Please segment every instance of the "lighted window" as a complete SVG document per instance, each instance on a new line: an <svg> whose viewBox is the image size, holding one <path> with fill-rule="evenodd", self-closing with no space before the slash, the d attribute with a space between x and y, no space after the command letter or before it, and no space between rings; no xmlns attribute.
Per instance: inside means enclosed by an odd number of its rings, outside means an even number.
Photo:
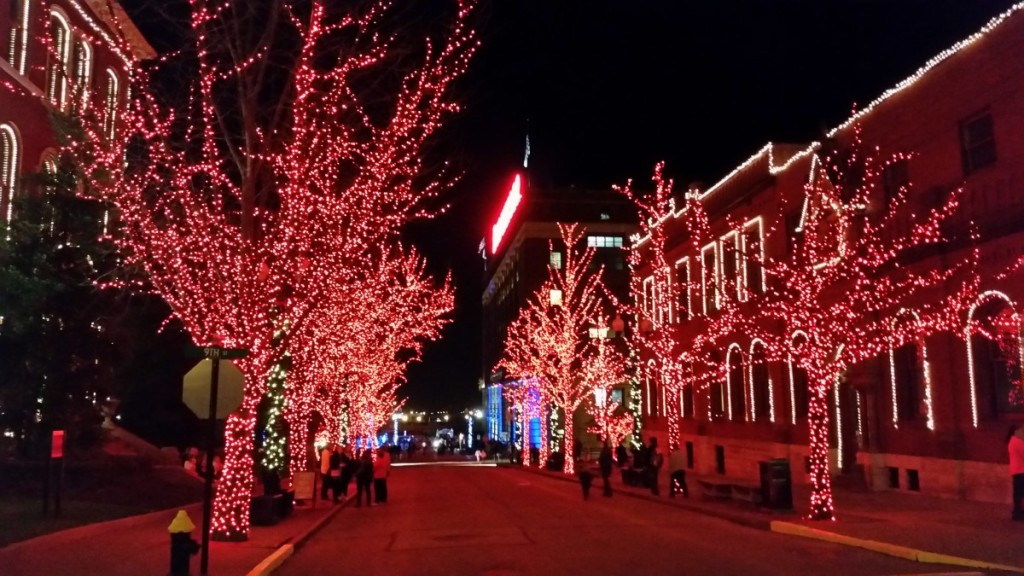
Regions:
<svg viewBox="0 0 1024 576"><path fill-rule="evenodd" d="M561 306L563 301L563 291L556 289L552 289L549 293L549 301L551 305L556 306Z"/></svg>
<svg viewBox="0 0 1024 576"><path fill-rule="evenodd" d="M74 42L73 59L73 98L83 106L87 105L88 95L92 72L92 49L88 42L83 37Z"/></svg>
<svg viewBox="0 0 1024 576"><path fill-rule="evenodd" d="M760 218L755 218L744 226L742 254L743 270L743 293L744 297L748 294L761 294L765 291L763 267L764 260L762 222Z"/></svg>
<svg viewBox="0 0 1024 576"><path fill-rule="evenodd" d="M106 71L105 106L104 117L104 130L106 135L109 140L114 140L116 132L117 111L120 99L120 84L117 72L109 67Z"/></svg>
<svg viewBox="0 0 1024 576"><path fill-rule="evenodd" d="M970 336L969 345L971 375L972 383L977 395L977 411L981 420L997 420L1001 417L1024 413L1024 402L1021 397L1020 382L1022 377L1021 358L1021 345L1019 320L1007 301L991 296L988 301L974 309L971 319L977 324L978 332Z"/></svg>
<svg viewBox="0 0 1024 576"><path fill-rule="evenodd" d="M588 331L589 338L593 339L604 338L608 338L610 334L608 328L590 327Z"/></svg>
<svg viewBox="0 0 1024 576"><path fill-rule="evenodd" d="M655 301L653 276L649 276L643 280L643 301L641 304L642 309L651 317L655 308Z"/></svg>
<svg viewBox="0 0 1024 576"><path fill-rule="evenodd" d="M0 124L0 198L4 211L4 221L9 234L18 174L20 166L20 150L18 137L14 127L8 124Z"/></svg>
<svg viewBox="0 0 1024 576"><path fill-rule="evenodd" d="M676 262L675 271L675 280L677 288L678 301L675 305L675 322L681 322L689 319L691 307L690 296L690 289L691 281L689 267L689 258L684 258Z"/></svg>
<svg viewBox="0 0 1024 576"><path fill-rule="evenodd" d="M623 248L623 238L616 236L587 236L587 245L591 248Z"/></svg>
<svg viewBox="0 0 1024 576"><path fill-rule="evenodd" d="M703 305L703 311L705 314L717 310L717 278L718 272L717 263L716 244L712 243L702 249L701 256L701 297Z"/></svg>
<svg viewBox="0 0 1024 576"><path fill-rule="evenodd" d="M57 108L63 109L66 104L67 90L67 81L70 70L69 63L71 59L71 28L65 16L51 7L51 12L49 28L50 40L50 51L48 58L46 91L47 97Z"/></svg>
<svg viewBox="0 0 1024 576"><path fill-rule="evenodd" d="M549 264L551 268L557 269L561 270L563 265L562 260L562 253L559 251L551 251L549 254Z"/></svg>
<svg viewBox="0 0 1024 576"><path fill-rule="evenodd" d="M987 110L960 122L960 138L962 159L964 175L969 175L981 168L996 162L996 152L992 114Z"/></svg>
<svg viewBox="0 0 1024 576"><path fill-rule="evenodd" d="M732 420L746 420L746 405L744 375L743 360L742 353L738 347L730 349L728 354L727 391L729 404L728 408L729 418Z"/></svg>
<svg viewBox="0 0 1024 576"><path fill-rule="evenodd" d="M740 262L740 257L741 251L739 245L739 237L737 233L732 232L721 238L721 284L724 292L729 298L734 297L738 298L742 287L739 276L741 267Z"/></svg>
<svg viewBox="0 0 1024 576"><path fill-rule="evenodd" d="M30 8L30 0L12 0L10 4L11 26L7 54L9 63L22 74L26 74L27 66L27 56L29 40Z"/></svg>
<svg viewBox="0 0 1024 576"><path fill-rule="evenodd" d="M774 416L772 408L772 394L767 357L764 345L757 342L751 347L750 366L750 384L751 412L755 421L774 420Z"/></svg>

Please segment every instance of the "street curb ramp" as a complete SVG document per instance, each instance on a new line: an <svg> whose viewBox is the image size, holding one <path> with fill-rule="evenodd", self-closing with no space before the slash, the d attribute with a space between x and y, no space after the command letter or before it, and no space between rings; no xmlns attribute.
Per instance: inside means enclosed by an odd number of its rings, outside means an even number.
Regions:
<svg viewBox="0 0 1024 576"><path fill-rule="evenodd" d="M927 551L889 543L849 536L818 529L787 521L770 521L770 531L778 533L829 542L842 545L861 548L871 551L922 563L941 564L1020 573L1024 573L1024 568L988 562Z"/></svg>
<svg viewBox="0 0 1024 576"><path fill-rule="evenodd" d="M347 507L349 501L347 500L343 503L335 507L313 525L278 548L248 572L245 576L269 576L300 548L308 540L339 513L342 508Z"/></svg>

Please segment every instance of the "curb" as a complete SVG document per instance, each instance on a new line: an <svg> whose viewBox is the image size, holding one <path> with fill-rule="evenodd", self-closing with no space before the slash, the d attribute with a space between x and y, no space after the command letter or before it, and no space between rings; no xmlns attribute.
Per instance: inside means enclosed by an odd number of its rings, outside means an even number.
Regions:
<svg viewBox="0 0 1024 576"><path fill-rule="evenodd" d="M344 508L348 506L349 499L335 507L303 532L292 537L248 572L245 576L269 576L287 560L298 549Z"/></svg>
<svg viewBox="0 0 1024 576"><path fill-rule="evenodd" d="M942 564L1020 573L1024 573L1024 568L988 562L927 551L899 545L844 535L785 521L770 521L770 530L777 533L829 542L842 545L861 548L871 551L923 563Z"/></svg>

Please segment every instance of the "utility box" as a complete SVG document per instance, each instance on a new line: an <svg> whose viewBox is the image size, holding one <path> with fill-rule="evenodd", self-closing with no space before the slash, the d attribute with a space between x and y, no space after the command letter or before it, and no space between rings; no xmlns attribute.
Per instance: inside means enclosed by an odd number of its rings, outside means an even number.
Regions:
<svg viewBox="0 0 1024 576"><path fill-rule="evenodd" d="M792 483L790 465L788 459L773 459L768 461L759 462L760 474L760 480L762 496L761 506L773 510L793 510Z"/></svg>

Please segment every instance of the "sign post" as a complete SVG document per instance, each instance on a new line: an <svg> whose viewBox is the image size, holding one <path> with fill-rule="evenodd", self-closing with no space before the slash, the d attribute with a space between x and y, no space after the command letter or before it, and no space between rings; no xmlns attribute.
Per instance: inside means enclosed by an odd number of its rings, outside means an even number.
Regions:
<svg viewBox="0 0 1024 576"><path fill-rule="evenodd" d="M225 370L227 378L224 384L231 389L229 398L218 407L218 400L222 393L220 379L222 368L219 360L245 357L248 351L240 349L227 349L217 346L189 347L184 351L187 357L205 358L185 376L183 390L183 400L198 417L207 419L207 447L205 469L206 473L204 491L202 540L201 549L200 574L206 575L208 571L210 531L212 512L213 482L213 457L216 440L216 422L220 417L224 417L237 408L241 401L243 379L240 371L228 364L234 371ZM207 367L209 368L209 387L207 399L208 405L205 414L202 408L202 379Z"/></svg>
<svg viewBox="0 0 1024 576"><path fill-rule="evenodd" d="M46 476L44 484L43 505L43 513L44 517L48 516L49 510L51 487L53 476L54 460L58 460L58 478L56 488L54 492L54 518L59 517L61 512L61 494L63 481L64 465L63 449L65 432L64 430L53 430L51 437L51 448L47 464Z"/></svg>

